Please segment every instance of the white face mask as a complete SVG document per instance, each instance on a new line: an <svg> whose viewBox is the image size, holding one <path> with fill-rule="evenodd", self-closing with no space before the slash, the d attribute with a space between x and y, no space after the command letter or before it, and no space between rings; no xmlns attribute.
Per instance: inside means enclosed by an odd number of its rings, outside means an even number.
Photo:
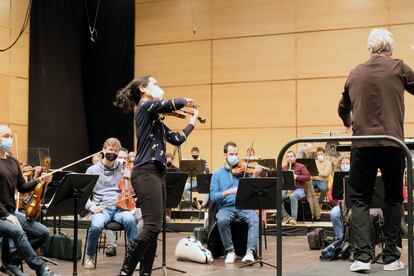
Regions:
<svg viewBox="0 0 414 276"><path fill-rule="evenodd" d="M153 98L155 99L162 100L164 96L164 92L159 86L155 85L149 85L148 88L148 90Z"/></svg>
<svg viewBox="0 0 414 276"><path fill-rule="evenodd" d="M317 159L322 162L323 160L324 162L325 157L323 155L319 155L318 154Z"/></svg>

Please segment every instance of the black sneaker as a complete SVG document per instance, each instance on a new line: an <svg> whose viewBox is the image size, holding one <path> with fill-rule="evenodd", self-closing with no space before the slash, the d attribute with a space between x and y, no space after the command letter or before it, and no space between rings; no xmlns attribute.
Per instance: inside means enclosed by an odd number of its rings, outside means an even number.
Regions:
<svg viewBox="0 0 414 276"><path fill-rule="evenodd" d="M6 264L4 262L0 269L0 271L8 275L15 276L28 276L28 274L24 273L20 268L20 266L11 264Z"/></svg>
<svg viewBox="0 0 414 276"><path fill-rule="evenodd" d="M46 266L42 273L39 274L38 272L37 276L62 276L59 274L57 274L51 270L50 269L50 268Z"/></svg>
<svg viewBox="0 0 414 276"><path fill-rule="evenodd" d="M115 256L117 255L116 248L117 247L112 246L108 246L105 250L105 255L109 257Z"/></svg>

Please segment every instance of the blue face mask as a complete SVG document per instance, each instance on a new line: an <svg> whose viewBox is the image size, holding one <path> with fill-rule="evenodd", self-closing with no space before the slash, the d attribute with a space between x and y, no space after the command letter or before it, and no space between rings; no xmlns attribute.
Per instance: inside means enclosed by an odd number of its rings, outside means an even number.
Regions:
<svg viewBox="0 0 414 276"><path fill-rule="evenodd" d="M236 155L232 155L228 157L227 156L227 161L229 165L233 167L233 166L237 165L239 161L237 156Z"/></svg>
<svg viewBox="0 0 414 276"><path fill-rule="evenodd" d="M341 164L341 170L344 172L349 172L350 170L350 164Z"/></svg>
<svg viewBox="0 0 414 276"><path fill-rule="evenodd" d="M13 144L13 139L11 138L2 138L2 144L1 142L0 147L3 151L7 152L10 152L11 149Z"/></svg>

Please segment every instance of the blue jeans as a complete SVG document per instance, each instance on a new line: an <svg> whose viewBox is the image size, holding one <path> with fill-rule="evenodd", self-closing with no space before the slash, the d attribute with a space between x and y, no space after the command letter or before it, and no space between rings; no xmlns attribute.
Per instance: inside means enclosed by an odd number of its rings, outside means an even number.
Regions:
<svg viewBox="0 0 414 276"><path fill-rule="evenodd" d="M7 263L19 264L23 260L25 260L29 267L37 272L43 272L46 263L36 255L35 249L39 248L46 240L48 238L49 234L47 227L35 221L28 221L24 215L18 212L16 213L10 213L18 218L20 225L14 224L7 220L0 220L0 235L5 239L12 239L17 249L17 253L12 255L8 254L9 250L9 242L3 242L3 253L2 260Z"/></svg>
<svg viewBox="0 0 414 276"><path fill-rule="evenodd" d="M105 208L102 213L97 213L92 215L92 219L91 224L89 228L87 249L86 250L86 255L91 256L95 255L96 251L96 246L100 235L105 225L111 221L116 221L124 226L127 237L128 243L132 242L137 235L138 232L137 229L136 221L133 214L128 211L123 211L118 209L112 208Z"/></svg>
<svg viewBox="0 0 414 276"><path fill-rule="evenodd" d="M320 193L320 194L318 201L320 205L324 200L325 199L328 187L327 182L325 181L313 179L312 182L314 188L317 189Z"/></svg>
<svg viewBox="0 0 414 276"><path fill-rule="evenodd" d="M333 207L330 213L330 217L337 239L342 239L343 237L343 227L341 213L341 209L339 205Z"/></svg>
<svg viewBox="0 0 414 276"><path fill-rule="evenodd" d="M239 210L234 207L223 207L219 209L216 215L218 228L225 250L234 250L231 233L230 224L236 217L247 223L248 225L247 251L250 250L254 250L256 251L259 232L259 221L258 216L255 211L251 210Z"/></svg>
<svg viewBox="0 0 414 276"><path fill-rule="evenodd" d="M298 188L291 193L290 197L291 217L292 217L296 220L297 220L298 206L298 202L301 198L306 197L306 195L304 189L302 189ZM284 191L282 193L282 199L288 198L287 197L287 193L288 192ZM282 210L282 215L285 214L287 214L284 208L283 203L282 205L283 209Z"/></svg>

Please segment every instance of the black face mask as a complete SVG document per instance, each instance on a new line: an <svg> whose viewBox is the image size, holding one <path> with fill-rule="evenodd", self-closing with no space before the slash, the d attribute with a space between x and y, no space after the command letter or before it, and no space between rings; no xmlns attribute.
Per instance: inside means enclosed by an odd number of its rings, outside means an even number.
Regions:
<svg viewBox="0 0 414 276"><path fill-rule="evenodd" d="M171 167L172 166L172 162L167 162L167 167Z"/></svg>
<svg viewBox="0 0 414 276"><path fill-rule="evenodd" d="M105 154L105 158L109 161L111 162L117 159L118 155L114 153L109 153L109 152Z"/></svg>
<svg viewBox="0 0 414 276"><path fill-rule="evenodd" d="M198 155L192 155L193 160L194 159L196 159L200 156Z"/></svg>

